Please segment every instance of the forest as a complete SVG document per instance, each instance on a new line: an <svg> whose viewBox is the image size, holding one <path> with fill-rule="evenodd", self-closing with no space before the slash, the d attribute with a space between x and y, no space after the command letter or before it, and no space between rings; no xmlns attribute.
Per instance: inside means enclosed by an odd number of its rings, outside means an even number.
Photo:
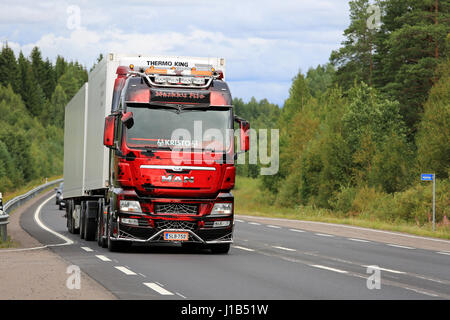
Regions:
<svg viewBox="0 0 450 320"><path fill-rule="evenodd" d="M1 49L0 57L0 191L5 192L13 190L31 181L63 174L64 112L65 106L87 79L87 70L77 62L69 62L59 55L53 65L48 58L44 60L38 47L33 48L29 57L25 57L21 51L16 59L13 51L6 42Z"/></svg>
<svg viewBox="0 0 450 320"><path fill-rule="evenodd" d="M238 185L238 193L247 188L254 188L253 197L243 209L258 210L262 207L301 210L322 210L345 217L362 217L392 222L399 221L411 222L420 226L429 223L431 208L431 183L420 182L420 173L436 173L436 211L438 224L447 224L450 208L450 5L448 1L426 0L384 0L375 2L381 10L380 25L370 29L367 22L371 19L368 0L349 1L350 24L344 31L344 39L339 49L331 52L328 62L297 74L292 80L289 96L281 107L265 99L258 101L252 98L248 103L237 97L232 100L237 114L250 121L252 128L279 129L280 160L279 171L276 175L260 176L260 164L245 164L238 167L238 178L245 182ZM64 107L87 79L88 72L85 66L58 56L54 63L43 56L36 46L26 58L21 51L17 58L13 50L4 42L0 56L0 191L11 190L31 180L63 174L63 158Z"/></svg>
<svg viewBox="0 0 450 320"><path fill-rule="evenodd" d="M277 175L259 176L259 165L246 165L238 169L238 175L258 180L238 184L238 194L250 186L260 189L240 205L245 211L274 212L282 208L292 208L294 213L300 215L305 211L322 212L342 217L355 217L391 222L407 222L422 226L429 223L432 210L432 183L420 182L420 173L436 173L436 220L447 229L450 210L450 29L450 3L443 1L389 0L377 2L381 9L381 26L375 30L367 27L369 0L350 1L350 24L344 32L345 39L338 50L332 52L328 63L297 74L292 83L288 98L280 109L264 100L245 103L239 99L234 100L237 113L251 122L253 128L278 128L280 137L280 169Z"/></svg>

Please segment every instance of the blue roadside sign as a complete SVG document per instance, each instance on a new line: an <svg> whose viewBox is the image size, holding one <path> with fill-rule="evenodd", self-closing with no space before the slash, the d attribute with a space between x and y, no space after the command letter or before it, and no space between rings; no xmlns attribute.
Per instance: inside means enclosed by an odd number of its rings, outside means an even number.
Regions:
<svg viewBox="0 0 450 320"><path fill-rule="evenodd" d="M421 174L421 181L433 181L433 174Z"/></svg>

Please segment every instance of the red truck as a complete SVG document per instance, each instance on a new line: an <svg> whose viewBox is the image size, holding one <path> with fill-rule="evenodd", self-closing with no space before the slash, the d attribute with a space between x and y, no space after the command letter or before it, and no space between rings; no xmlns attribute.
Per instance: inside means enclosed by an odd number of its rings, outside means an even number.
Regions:
<svg viewBox="0 0 450 320"><path fill-rule="evenodd" d="M121 250L134 243L173 243L209 247L213 253L227 253L233 240L234 197L231 192L235 182L235 161L238 153L249 150L249 123L234 115L230 90L225 80L225 60L221 58L207 58L108 54L90 73L88 81L67 105L65 116L64 193L68 231L72 233L79 233L84 240L96 240L100 246L107 247L112 251ZM235 144L238 140L240 152L236 152ZM239 129L234 133L235 121Z"/></svg>

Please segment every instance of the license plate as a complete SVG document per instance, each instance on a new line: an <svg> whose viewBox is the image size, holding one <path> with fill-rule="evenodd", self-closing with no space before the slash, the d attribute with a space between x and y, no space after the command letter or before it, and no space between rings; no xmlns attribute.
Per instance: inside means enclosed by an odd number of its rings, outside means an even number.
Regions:
<svg viewBox="0 0 450 320"><path fill-rule="evenodd" d="M189 233L187 232L164 232L164 240L171 241L187 241L189 238Z"/></svg>

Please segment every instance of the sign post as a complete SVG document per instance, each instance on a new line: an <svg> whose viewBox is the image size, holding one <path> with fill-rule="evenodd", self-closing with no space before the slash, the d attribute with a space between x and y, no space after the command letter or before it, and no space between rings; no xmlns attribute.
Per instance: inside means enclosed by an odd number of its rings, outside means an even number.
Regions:
<svg viewBox="0 0 450 320"><path fill-rule="evenodd" d="M421 174L421 181L433 181L433 233L435 230L435 174Z"/></svg>

